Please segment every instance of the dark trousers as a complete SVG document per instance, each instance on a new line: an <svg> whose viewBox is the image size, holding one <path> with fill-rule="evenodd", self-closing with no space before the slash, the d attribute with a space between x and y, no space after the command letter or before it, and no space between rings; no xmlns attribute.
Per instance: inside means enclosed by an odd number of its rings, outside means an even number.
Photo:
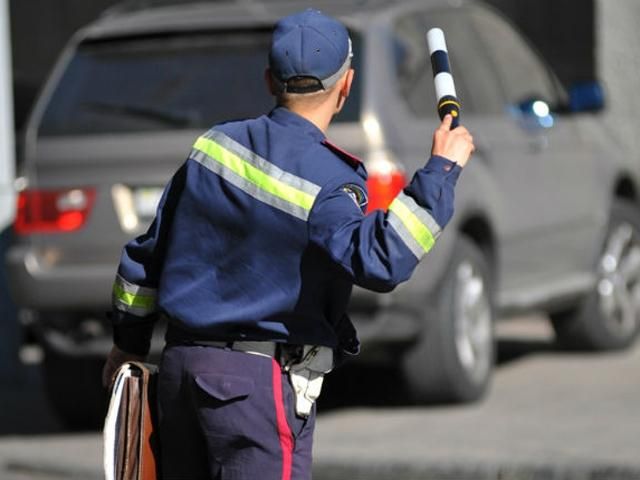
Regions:
<svg viewBox="0 0 640 480"><path fill-rule="evenodd" d="M179 346L166 346L162 356L158 385L159 421L162 479L177 480L217 479L224 480L295 480L311 478L312 443L315 417L315 410L307 420L296 416L294 408L295 398L287 375L281 371L280 365L273 358L207 346Z"/></svg>

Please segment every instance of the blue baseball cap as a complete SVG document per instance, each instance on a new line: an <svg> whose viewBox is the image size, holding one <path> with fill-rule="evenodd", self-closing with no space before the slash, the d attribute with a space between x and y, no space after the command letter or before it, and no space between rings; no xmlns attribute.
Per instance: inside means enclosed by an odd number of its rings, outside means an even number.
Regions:
<svg viewBox="0 0 640 480"><path fill-rule="evenodd" d="M334 85L350 67L352 54L351 41L346 27L335 19L313 9L308 9L283 18L276 23L273 33L269 61L271 72L281 92L298 93L307 93L327 89ZM303 87L288 85L288 81L296 78L310 78L318 81Z"/></svg>

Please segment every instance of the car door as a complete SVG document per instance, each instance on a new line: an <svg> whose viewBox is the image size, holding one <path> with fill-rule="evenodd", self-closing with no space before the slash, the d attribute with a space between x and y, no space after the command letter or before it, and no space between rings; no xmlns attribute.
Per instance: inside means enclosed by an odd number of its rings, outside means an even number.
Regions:
<svg viewBox="0 0 640 480"><path fill-rule="evenodd" d="M484 202L483 196L492 196L496 201L491 204L493 225L498 242L498 276L501 280L500 304L530 304L549 294L531 286L549 285L548 280L565 279L578 268L582 239L573 237L579 232L586 234L593 217L586 195L594 183L588 157L575 149L576 135L570 122L555 118L553 125L532 124L533 117L522 115L514 104L521 92L528 92L531 99L547 99L547 104L557 102L558 96L551 77L517 34L499 18L485 9L472 7L412 12L398 18L392 28L399 94L406 118L398 132L407 157L424 155L425 136L436 124L431 68L428 62L423 33L436 25L445 31L457 92L462 104L462 122L472 131L478 150L461 183L460 196L475 199L480 207ZM493 31L480 35L479 28L489 28L501 33L497 40L508 38L507 50L517 59L503 58L496 60L495 56L502 53L491 43ZM475 180L483 176L490 176L490 188L470 184L465 177ZM523 81L514 85L510 67L522 72Z"/></svg>
<svg viewBox="0 0 640 480"><path fill-rule="evenodd" d="M479 38L478 47L486 54L488 63L494 69L506 102L504 106L507 113L494 123L491 130L483 131L486 140L502 150L496 155L501 161L495 173L509 197L505 210L508 214L508 241L504 252L505 278L513 278L515 287L519 285L518 278L526 279L535 288L517 293L519 303L537 303L548 297L578 291L588 285L590 278L584 267L590 264L594 241L597 237L600 223L593 193L598 186L596 177L595 154L581 137L577 125L570 115L555 115L551 110L566 103L561 89L550 71L522 37L504 20L487 8L472 5L469 9L472 30ZM513 159L506 157L512 152L500 147L507 142L515 148ZM519 145L512 145L505 135L516 138Z"/></svg>

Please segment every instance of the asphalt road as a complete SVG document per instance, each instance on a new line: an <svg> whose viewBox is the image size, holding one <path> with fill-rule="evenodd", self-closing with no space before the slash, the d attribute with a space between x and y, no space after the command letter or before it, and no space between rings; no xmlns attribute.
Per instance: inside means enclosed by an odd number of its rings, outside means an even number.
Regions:
<svg viewBox="0 0 640 480"><path fill-rule="evenodd" d="M353 368L335 372L327 383L316 433L314 478L318 480L341 479L418 479L521 479L525 480L550 479L575 480L582 479L640 479L640 344L628 352L600 355L567 353L557 350L545 321L533 319L500 325L500 361L490 394L480 403L470 406L441 406L419 407L409 405L395 372ZM2 385L0 400L0 480L101 479L101 442L99 432L65 433L50 412L43 397L38 367L27 367L21 382Z"/></svg>

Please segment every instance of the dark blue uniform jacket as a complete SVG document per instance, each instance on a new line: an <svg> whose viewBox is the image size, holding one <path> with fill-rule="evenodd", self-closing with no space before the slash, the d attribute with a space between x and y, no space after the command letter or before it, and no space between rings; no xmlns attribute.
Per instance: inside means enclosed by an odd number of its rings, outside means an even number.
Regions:
<svg viewBox="0 0 640 480"><path fill-rule="evenodd" d="M216 126L197 140L188 158L166 187L155 218L147 233L128 243L123 250L113 291L115 344L127 352L145 354L148 350L152 327L159 314L164 314L170 321L169 331L186 339L228 340L259 340L321 345L346 350L356 350L354 331L345 313L353 284L379 292L389 291L409 277L423 255L427 253L453 213L454 187L461 168L442 157L432 157L385 212L378 210L366 215L366 171L359 161L329 143L317 126L284 108L276 108L268 116Z"/></svg>

